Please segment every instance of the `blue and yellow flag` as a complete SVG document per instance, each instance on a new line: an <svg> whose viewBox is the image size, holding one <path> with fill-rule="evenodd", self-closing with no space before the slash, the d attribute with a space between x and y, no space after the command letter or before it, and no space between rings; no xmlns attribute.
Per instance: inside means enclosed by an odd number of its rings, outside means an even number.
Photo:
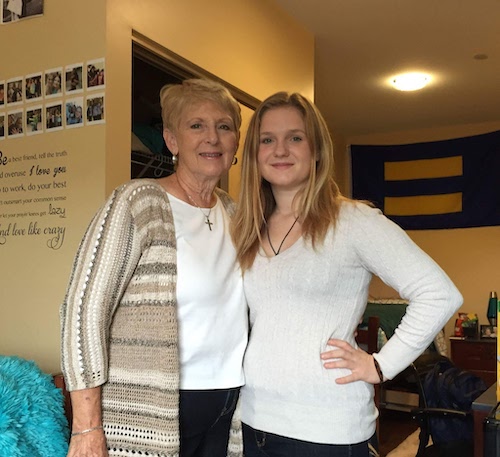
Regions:
<svg viewBox="0 0 500 457"><path fill-rule="evenodd" d="M351 145L353 198L371 201L391 219L406 230L429 229L462 228L500 225L500 131L486 134L450 140L415 144L383 146L369 146Z"/></svg>

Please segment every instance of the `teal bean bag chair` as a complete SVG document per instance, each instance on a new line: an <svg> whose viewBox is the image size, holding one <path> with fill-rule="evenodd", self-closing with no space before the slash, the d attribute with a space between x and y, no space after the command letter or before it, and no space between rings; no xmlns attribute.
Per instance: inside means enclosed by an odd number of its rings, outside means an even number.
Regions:
<svg viewBox="0 0 500 457"><path fill-rule="evenodd" d="M13 356L0 356L0 457L63 457L67 456L69 431L67 420L64 413L64 401L62 391L54 386L51 375L43 373L34 362Z"/></svg>

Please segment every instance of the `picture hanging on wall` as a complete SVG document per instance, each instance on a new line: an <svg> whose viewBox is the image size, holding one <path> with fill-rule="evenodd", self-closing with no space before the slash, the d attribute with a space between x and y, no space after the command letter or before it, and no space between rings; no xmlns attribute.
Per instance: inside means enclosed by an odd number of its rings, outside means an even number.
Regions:
<svg viewBox="0 0 500 457"><path fill-rule="evenodd" d="M83 69L83 63L68 65L65 68L65 92L72 94L81 93L83 90L83 81L82 77Z"/></svg>
<svg viewBox="0 0 500 457"><path fill-rule="evenodd" d="M87 90L93 90L97 89L101 90L105 88L105 58L100 58L102 59L98 59L87 61Z"/></svg>
<svg viewBox="0 0 500 457"><path fill-rule="evenodd" d="M50 132L60 130L63 128L62 113L63 113L62 108L62 102L61 101L48 104L45 105L45 119L46 131Z"/></svg>
<svg viewBox="0 0 500 457"><path fill-rule="evenodd" d="M25 87L26 101L34 101L42 99L42 76L41 71L40 73L36 73L25 76Z"/></svg>
<svg viewBox="0 0 500 457"><path fill-rule="evenodd" d="M86 120L87 124L101 124L105 122L105 114L104 95L105 94L101 93L86 97Z"/></svg>
<svg viewBox="0 0 500 457"><path fill-rule="evenodd" d="M23 77L15 77L7 80L6 90L7 88L7 105L17 105L22 104L24 99L23 94Z"/></svg>
<svg viewBox="0 0 500 457"><path fill-rule="evenodd" d="M83 97L78 97L73 99L67 99L65 103L65 108L66 128L71 128L82 127L84 124L84 115L83 117L84 110L84 106Z"/></svg>
<svg viewBox="0 0 500 457"><path fill-rule="evenodd" d="M45 76L44 81L44 94L45 98L50 98L54 97L61 96L62 90L62 67L57 68L46 70L44 76Z"/></svg>
<svg viewBox="0 0 500 457"><path fill-rule="evenodd" d="M39 134L43 133L43 126L42 109L42 105L38 106L33 106L26 110L26 135L32 135Z"/></svg>
<svg viewBox="0 0 500 457"><path fill-rule="evenodd" d="M44 7L44 0L3 0L1 20L2 24L14 23L20 20L43 15Z"/></svg>
<svg viewBox="0 0 500 457"><path fill-rule="evenodd" d="M7 132L7 136L10 138L16 138L24 136L24 110L15 110L8 112L8 118L7 123L8 127Z"/></svg>
<svg viewBox="0 0 500 457"><path fill-rule="evenodd" d="M4 140L5 138L5 113L0 113L0 140Z"/></svg>
<svg viewBox="0 0 500 457"><path fill-rule="evenodd" d="M61 130L105 123L105 94L104 90L105 58L79 62L58 67L6 79L0 81L0 107L2 118L2 132L0 139L7 139L34 135ZM90 91L87 90L87 84L90 84Z"/></svg>

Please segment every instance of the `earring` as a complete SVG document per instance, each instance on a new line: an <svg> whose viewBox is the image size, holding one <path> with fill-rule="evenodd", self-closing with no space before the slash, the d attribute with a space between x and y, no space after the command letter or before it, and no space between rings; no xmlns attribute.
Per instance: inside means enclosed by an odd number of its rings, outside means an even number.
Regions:
<svg viewBox="0 0 500 457"><path fill-rule="evenodd" d="M177 166L178 162L178 156L176 155L172 155L172 162L174 166Z"/></svg>
<svg viewBox="0 0 500 457"><path fill-rule="evenodd" d="M231 164L234 165L236 165L238 162L238 158L235 156L234 156Z"/></svg>

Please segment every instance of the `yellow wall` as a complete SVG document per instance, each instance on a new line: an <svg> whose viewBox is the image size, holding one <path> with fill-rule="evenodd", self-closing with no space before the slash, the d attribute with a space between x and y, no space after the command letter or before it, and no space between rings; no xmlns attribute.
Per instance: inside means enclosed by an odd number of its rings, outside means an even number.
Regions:
<svg viewBox="0 0 500 457"><path fill-rule="evenodd" d="M91 216L113 188L130 177L130 157L132 34L134 30L255 97L261 99L279 90L299 91L313 99L314 42L312 36L266 0L219 0L216 5L200 0L186 2L177 0L119 0L75 2L53 0L45 3L44 17L28 19L0 27L0 42L3 46L0 80L101 57L106 58L106 83L105 96L106 124L0 141L0 150L12 157L42 151L68 151L63 163L67 166L66 217L61 223L66 227L64 245L57 251L47 249L41 237L10 238L6 245L0 245L0 354L14 354L37 361L45 371L59 372L59 306L63 299L73 257L80 239ZM37 164L54 166L63 159L37 159ZM237 194L237 181L230 178L229 186L233 195ZM15 169L26 168L32 163L21 160ZM4 208L0 205L0 214L15 212ZM248 122L249 113L246 109L244 123ZM6 179L0 177L0 189ZM0 201L7 197L0 193ZM50 219L44 216L40 223Z"/></svg>
<svg viewBox="0 0 500 457"><path fill-rule="evenodd" d="M0 247L0 354L15 354L35 360L47 370L59 371L59 325L58 314L70 268L70 263L83 230L89 219L104 197L104 147L105 125L95 125L81 128L47 132L39 135L3 139L0 143L0 151L11 161L0 167L4 174L0 182L0 228L7 228L9 223L27 231L24 235L14 236L12 229ZM102 57L105 53L105 8L101 0L89 0L84 3L54 0L45 3L45 16L22 20L17 23L0 26L0 39L2 54L2 63L0 67L0 81ZM16 199L32 200L41 196L48 198L55 196L67 198L53 205L65 210L66 218L41 213L48 211L48 202L6 205L7 200ZM49 235L44 234L42 229L53 226L64 228L64 238L59 249L48 248ZM66 172L57 176L29 175L33 166L43 168L66 167ZM5 172L27 171L26 178L5 178ZM42 230L40 234L27 235L28 225L36 223ZM51 189L40 191L27 189L29 185L47 184ZM3 190L23 183L26 190L16 192ZM20 109L49 102L25 103ZM71 97L61 96L50 101L63 101ZM7 112L12 109L4 105L0 111ZM53 189L54 180L62 187L58 189ZM57 158L55 152L67 152ZM40 213L37 217L29 213Z"/></svg>
<svg viewBox="0 0 500 457"><path fill-rule="evenodd" d="M500 280L498 262L500 255L500 227L485 227L481 228L442 230L408 231L409 236L441 266L451 278L464 296L464 304L461 311L478 313L480 324L487 324L486 311L490 291L495 290L500 292ZM482 124L455 126L443 128L348 138L347 144L400 144L443 140L474 135L500 130L500 121ZM396 292L383 284L377 277L372 283L371 293L375 298L397 297ZM453 335L455 318L451 318L445 329L447 337ZM343 163L348 163L347 154L344 149Z"/></svg>
<svg viewBox="0 0 500 457"><path fill-rule="evenodd" d="M262 99L279 90L299 91L312 99L314 95L314 44L313 37L288 16L266 0L219 0L216 6L203 0L193 0L188 2L176 1L142 0L139 8L135 0L108 0L107 19L107 41L110 51L107 56L108 74L108 113L112 122L108 123L107 138L108 164L113 163L116 167L112 174L108 173L107 190L109 191L128 176L128 165L124 163L122 168L115 165L122 160L122 153L130 149L130 138L121 133L130 126L130 106L124 106L123 99L130 99L130 72L131 62L130 46L133 30L211 73L257 98ZM233 169L238 171L239 165Z"/></svg>

